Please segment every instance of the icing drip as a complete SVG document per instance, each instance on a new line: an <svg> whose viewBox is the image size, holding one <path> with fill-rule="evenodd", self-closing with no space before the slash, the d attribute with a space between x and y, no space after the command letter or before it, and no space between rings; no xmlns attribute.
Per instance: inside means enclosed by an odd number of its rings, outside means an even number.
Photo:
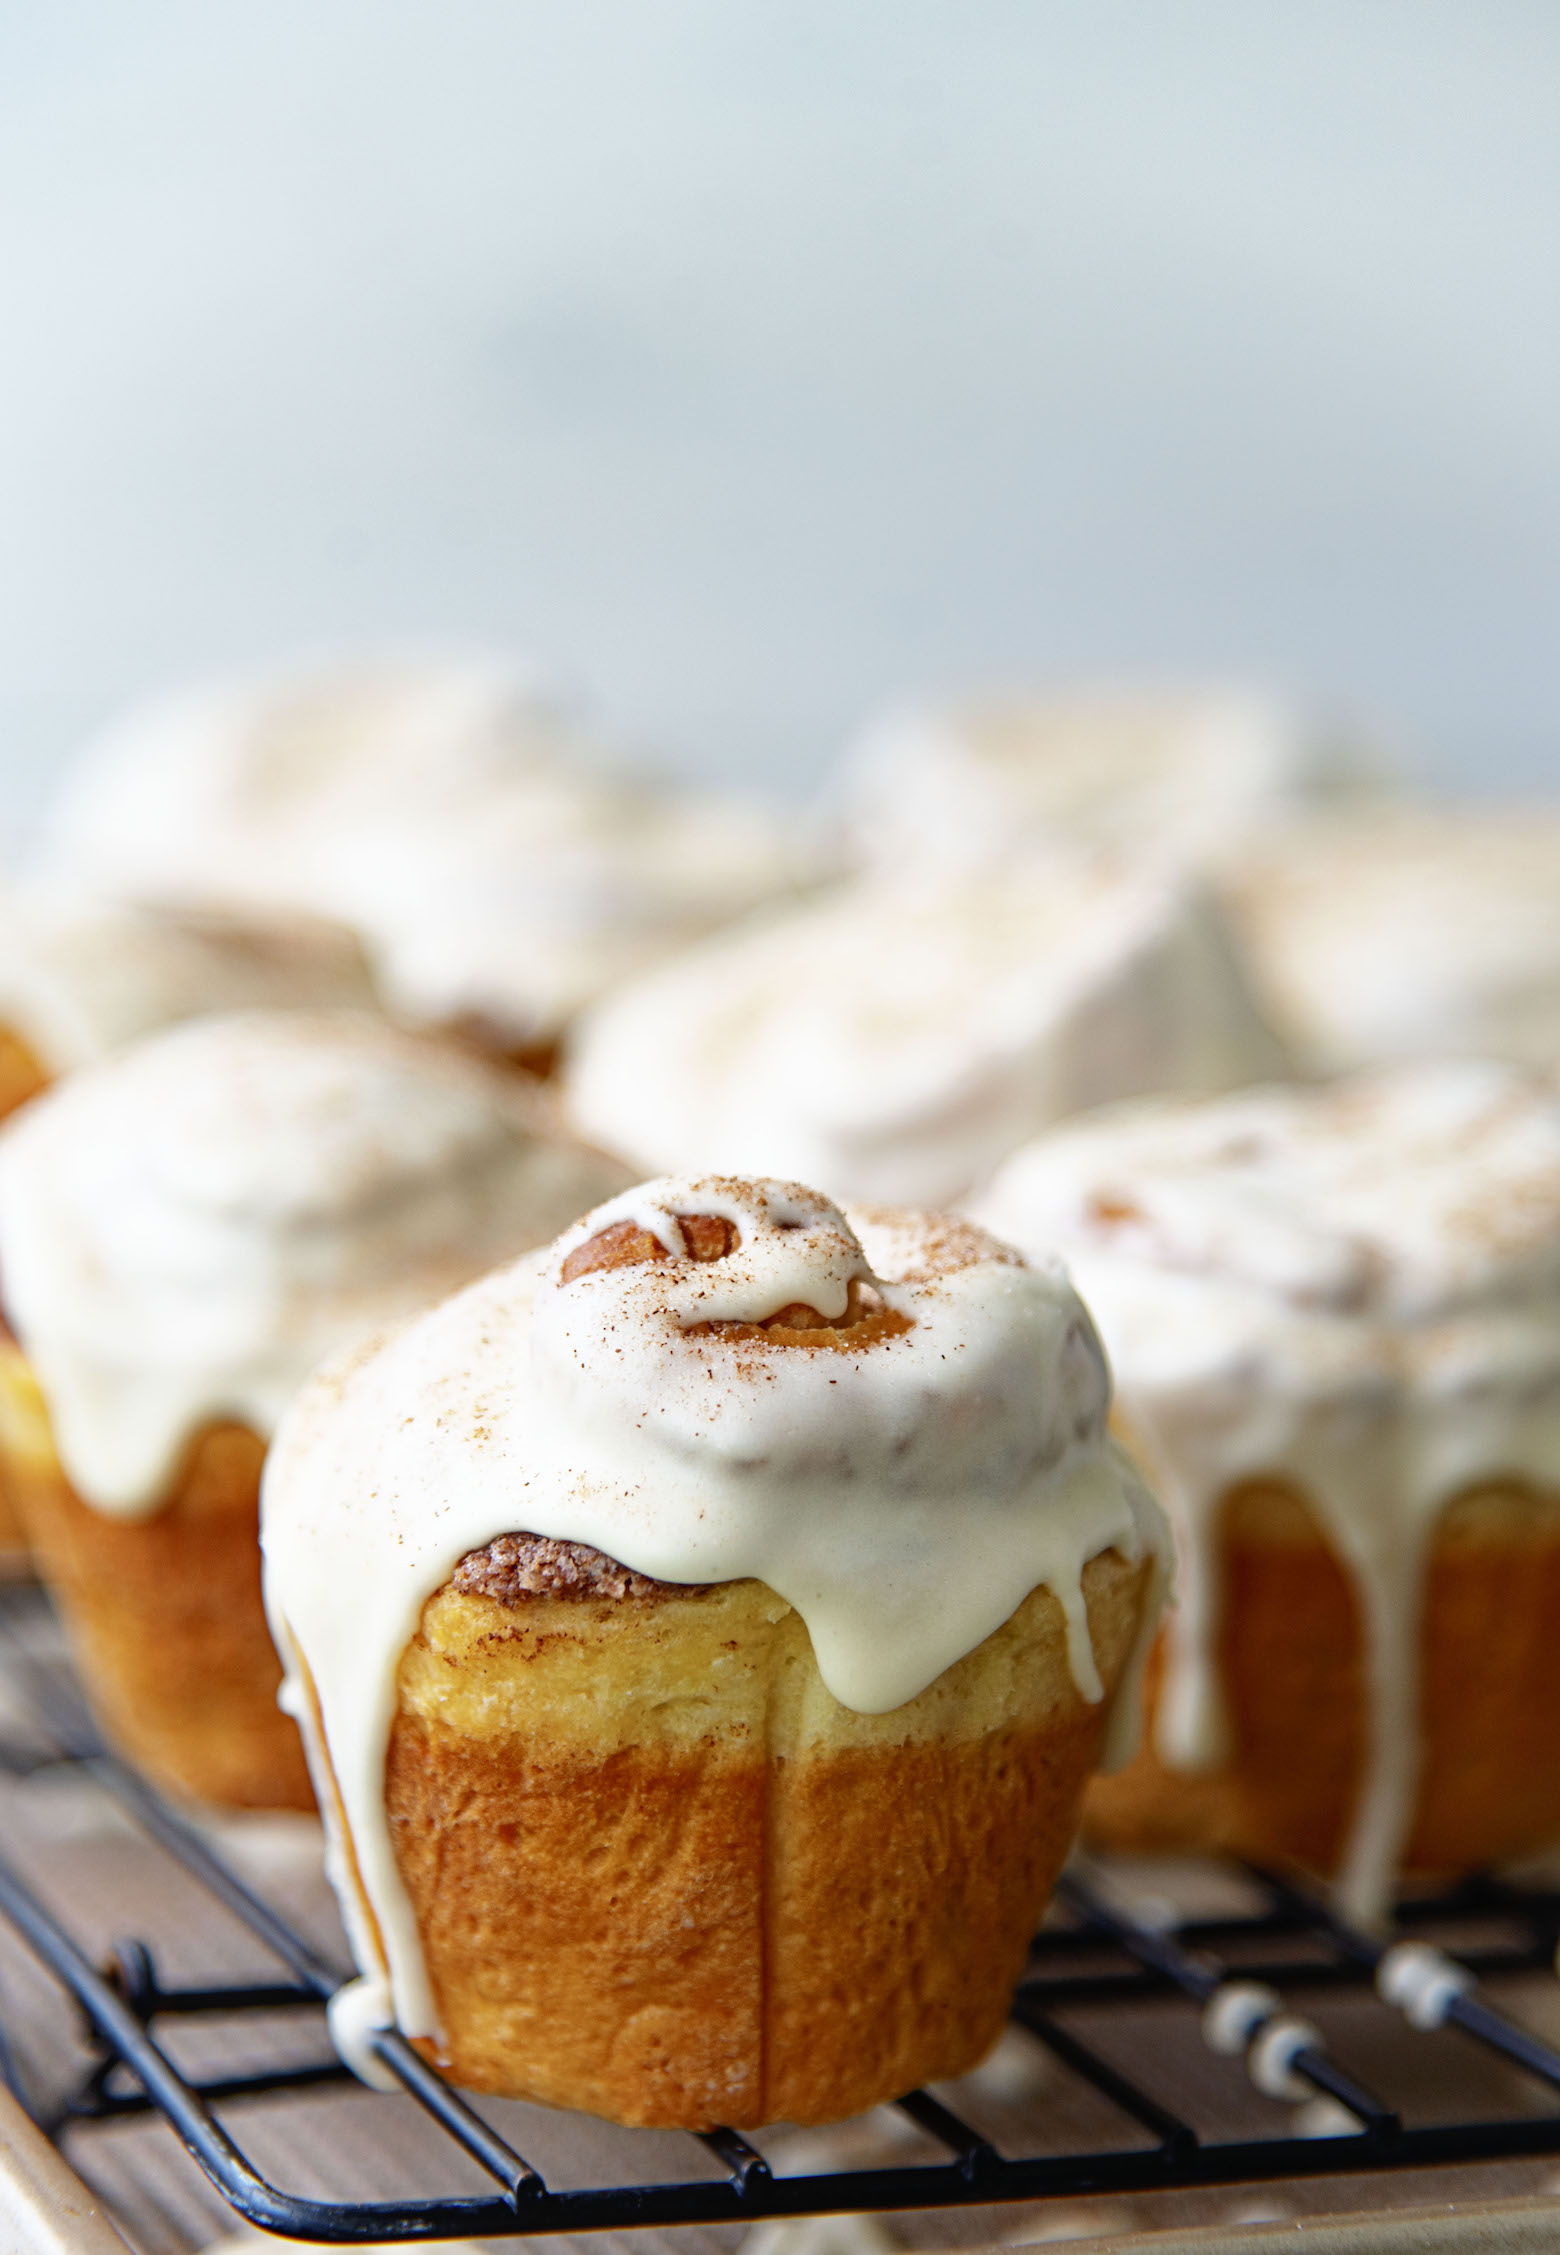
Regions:
<svg viewBox="0 0 1560 2255"><path fill-rule="evenodd" d="M1288 1481L1314 1508L1355 1589L1364 1633L1370 1714L1365 1778L1339 1884L1344 1900L1363 1916L1381 1908L1415 1811L1420 1613L1426 1555L1441 1511L1461 1491L1503 1477L1560 1489L1560 1098L1553 1088L1500 1065L1409 1066L1328 1089L1264 1090L1214 1103L1130 1105L1040 1140L1007 1162L975 1210L1016 1242L1059 1245L1100 1321L1124 1411L1165 1497L1180 1538L1179 1607L1168 1628L1169 1666L1155 1729L1164 1759L1187 1770L1217 1766L1226 1742L1214 1663L1216 1514L1231 1489L1250 1479Z"/></svg>
<svg viewBox="0 0 1560 2255"><path fill-rule="evenodd" d="M1238 688L1138 691L1083 686L1070 691L892 713L875 722L847 753L831 795L852 847L866 866L894 869L911 857L940 865L984 866L1033 843L1093 842L1197 862L1222 857L1288 809L1370 786L1377 761L1362 742L1336 729L1325 730L1269 697Z"/></svg>
<svg viewBox="0 0 1560 2255"><path fill-rule="evenodd" d="M585 1131L652 1167L757 1166L819 1182L836 1195L938 1205L964 1193L1025 1136L1070 1111L1147 1088L1222 1089L1282 1068L1282 1053L1247 995L1214 904L1196 883L1097 856L1029 856L980 877L853 885L804 908L713 939L606 1000L576 1031L567 1066L568 1098Z"/></svg>
<svg viewBox="0 0 1560 2255"><path fill-rule="evenodd" d="M79 1073L23 1109L0 1135L0 1255L8 1317L40 1381L64 1469L77 1492L98 1510L132 1518L157 1510L190 1440L208 1422L232 1417L268 1436L289 1397L322 1356L451 1290L502 1254L532 1246L624 1178L622 1168L566 1141L546 1101L508 1074L354 1012L253 1013L195 1021Z"/></svg>
<svg viewBox="0 0 1560 2255"><path fill-rule="evenodd" d="M549 1248L480 1281L383 1344L314 1379L283 1423L268 1463L262 1512L267 1598L278 1642L318 1716L329 1765L321 1801L346 1819L333 1851L360 1966L390 1982L398 2025L415 2036L437 2033L414 1924L394 1863L382 1799L397 1666L428 1599L467 1553L514 1529L590 1545L644 1575L681 1584L759 1578L802 1614L824 1683L843 1704L870 1713L899 1707L987 1637L1041 1583L1055 1592L1066 1618L1073 1676L1086 1699L1101 1697L1080 1584L1085 1563L1113 1545L1131 1560L1161 1553L1161 1515L1105 1429L1109 1384L1090 1320L1059 1267L1030 1268L985 1234L936 1216L849 1216L795 1184L714 1179L652 1182L597 1209Z"/></svg>

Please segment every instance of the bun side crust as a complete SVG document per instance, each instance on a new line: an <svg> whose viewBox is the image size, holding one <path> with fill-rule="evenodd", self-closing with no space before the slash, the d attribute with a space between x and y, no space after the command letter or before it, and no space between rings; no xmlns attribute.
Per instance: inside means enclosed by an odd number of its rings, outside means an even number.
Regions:
<svg viewBox="0 0 1560 2255"><path fill-rule="evenodd" d="M1086 1834L1099 1845L1130 1850L1212 1847L1330 1875L1341 1861L1364 1774L1367 1715L1363 1632L1351 1583L1306 1499L1287 1485L1251 1483L1231 1491L1220 1508L1218 1535L1222 1601L1216 1659L1233 1741L1228 1763L1201 1776L1168 1768L1153 1751L1153 1724L1164 1655L1156 1648L1146 1676L1143 1750L1121 1773L1092 1781L1086 1803ZM1554 1762L1550 1722L1560 1704L1560 1497L1515 1482L1489 1482L1448 1504L1429 1544L1421 1629L1421 1776L1402 1868L1415 1875L1449 1874L1533 1852L1560 1835L1560 1770Z"/></svg>
<svg viewBox="0 0 1560 2255"><path fill-rule="evenodd" d="M283 1673L266 1628L260 1585L259 1486L266 1445L251 1429L234 1424L212 1425L196 1436L163 1507L148 1519L125 1521L92 1510L70 1489L55 1454L46 1411L27 1362L13 1345L0 1343L0 1460L44 1578L64 1614L94 1711L111 1741L161 1786L221 1805L311 1810L315 1805L298 1728L275 1704Z"/></svg>
<svg viewBox="0 0 1560 2255"><path fill-rule="evenodd" d="M398 1864L413 1907L446 2041L421 2047L463 2086L667 2128L835 2120L917 2084L970 2069L999 2035L1033 1927L1072 1838L1081 1791L1098 1754L1106 1708L1086 1705L1071 1682L1061 1607L1045 1588L914 1700L878 1716L844 1709L821 1684L801 1618L761 1582L747 1581L641 1598L548 1591L514 1604L447 1583L429 1602L400 1666L385 1795ZM1118 1680L1140 1621L1152 1570L1108 1551L1084 1570L1093 1648L1107 1686Z"/></svg>
<svg viewBox="0 0 1560 2255"><path fill-rule="evenodd" d="M4 1119L28 1099L50 1084L51 1076L30 1045L9 1027L0 1026L0 1119Z"/></svg>

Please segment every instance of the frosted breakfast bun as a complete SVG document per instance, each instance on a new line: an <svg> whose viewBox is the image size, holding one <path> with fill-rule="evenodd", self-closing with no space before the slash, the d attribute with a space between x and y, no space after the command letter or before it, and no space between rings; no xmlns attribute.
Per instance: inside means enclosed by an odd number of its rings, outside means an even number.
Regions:
<svg viewBox="0 0 1560 2255"><path fill-rule="evenodd" d="M27 1106L0 1134L0 1270L12 1340L0 1352L0 1456L46 1577L73 1628L89 1690L106 1732L159 1780L216 1802L310 1806L297 1730L275 1705L280 1672L263 1618L257 1541L259 1475L269 1436L293 1391L321 1357L444 1294L502 1254L533 1245L624 1179L621 1168L567 1141L540 1092L473 1059L354 1012L250 1013L195 1021L77 1073Z"/></svg>
<svg viewBox="0 0 1560 2255"><path fill-rule="evenodd" d="M1346 1901L1375 1911L1400 1871L1456 1872L1560 1839L1560 1435L1560 1094L1553 1085L1496 1063L1405 1065L1327 1088L1266 1090L1213 1102L1127 1105L1042 1138L1008 1162L975 1210L1019 1244L1060 1247L1099 1319L1127 1432L1172 1509L1180 1548L1180 1606L1165 1630L1149 1744L1132 1767L1096 1788L1090 1823L1116 1845L1209 1842L1338 1874Z"/></svg>
<svg viewBox="0 0 1560 2255"><path fill-rule="evenodd" d="M366 965L355 939L342 927L302 916L227 913L118 904L44 890L18 889L0 897L0 1116L63 1074L184 1019L247 1008L369 1007L373 1001Z"/></svg>
<svg viewBox="0 0 1560 2255"><path fill-rule="evenodd" d="M371 1006L372 994L361 950L346 930L310 918L113 905L45 891L18 889L0 896L0 1120L62 1075L157 1030L200 1015L249 1007ZM0 1464L0 1566L25 1571L25 1539L18 1508Z"/></svg>
<svg viewBox="0 0 1560 2255"><path fill-rule="evenodd" d="M611 997L578 1027L565 1064L566 1095L581 1130L649 1168L754 1165L817 1182L835 1195L943 1205L971 1189L1009 1151L1050 1121L1111 1097L1152 1089L1221 1089L1280 1070L1284 1055L1246 991L1215 904L1198 881L1117 856L1023 855L978 876L854 883L801 908L717 936Z"/></svg>
<svg viewBox="0 0 1560 2255"><path fill-rule="evenodd" d="M338 2045L371 2078L366 2031L394 2021L460 2085L667 2127L831 2119L975 2064L996 2037L1106 1726L1157 1613L1163 1521L1105 1426L1109 1382L1088 1318L1063 1275L943 1216L839 1209L793 1183L715 1178L651 1183L597 1209L545 1250L486 1277L393 1338L318 1374L278 1433L264 1487L265 1590L333 1838L333 1872L363 1976L332 2009Z"/></svg>
<svg viewBox="0 0 1560 2255"><path fill-rule="evenodd" d="M1551 1067L1560 1061L1560 812L1544 807L1487 809L1445 806L1378 810L1290 825L1276 832L1225 880L1226 902L1259 989L1300 1055L1329 1072L1413 1055L1478 1053Z"/></svg>
<svg viewBox="0 0 1560 2255"><path fill-rule="evenodd" d="M527 670L495 662L405 659L361 662L188 693L132 717L87 750L52 815L49 858L68 875L134 898L295 906L342 921L361 935L387 1008L409 1024L467 1035L495 1054L545 1070L562 1031L582 1006L640 967L796 883L800 848L775 814L732 800L616 773L602 746Z"/></svg>
<svg viewBox="0 0 1560 2255"><path fill-rule="evenodd" d="M828 796L855 858L865 867L899 869L909 862L965 867L984 865L1034 845L1107 845L1198 864L1228 856L1286 811L1380 786L1381 762L1357 731L1326 724L1258 691L1233 686L1173 689L1080 684L1070 687L896 710L873 721L846 753Z"/></svg>
<svg viewBox="0 0 1560 2255"><path fill-rule="evenodd" d="M42 855L50 871L112 897L317 910L326 875L318 864L384 804L435 807L451 794L496 789L557 759L569 724L533 668L489 658L382 656L201 683L164 695L112 722L82 748L45 820Z"/></svg>

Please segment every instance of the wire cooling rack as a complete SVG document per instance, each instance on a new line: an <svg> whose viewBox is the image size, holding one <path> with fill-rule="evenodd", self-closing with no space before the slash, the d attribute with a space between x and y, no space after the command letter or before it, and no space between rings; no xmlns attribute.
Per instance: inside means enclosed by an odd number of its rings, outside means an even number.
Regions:
<svg viewBox="0 0 1560 2255"><path fill-rule="evenodd" d="M1254 1874L1239 1913L1177 1920L1170 1903L1127 1906L1106 1874L1070 1871L1015 1997L1013 2021L1104 2105L1105 2133L1085 2150L1013 2150L932 2091L904 2093L895 2109L933 2159L785 2174L747 2137L724 2129L688 2137L684 2175L604 2187L552 2183L393 2031L374 2039L378 2057L398 2086L489 2180L484 2194L390 2200L331 2199L286 2190L247 2155L238 2127L246 2102L342 2079L325 2039L322 2008L346 1974L188 1822L99 1742L68 1672L26 1633L42 1602L31 1592L0 1592L0 1620L11 1678L26 1688L25 1727L0 1740L0 1774L32 1781L71 1770L92 1780L155 1846L246 1929L261 1962L251 1979L165 1980L156 1940L124 1940L104 1964L9 1858L0 1854L0 1911L81 2009L90 2032L90 2063L48 2101L29 2089L5 2046L0 2063L15 2093L53 2137L138 2115L160 2114L233 2209L257 2226L325 2242L429 2240L732 2222L838 2211L934 2210L983 2203L1214 2186L1560 2153L1560 2051L1490 2005L1485 1984L1550 1972L1560 1934L1560 1893L1477 1879L1446 1895L1400 1904L1394 1933L1379 1939L1342 1922L1320 1899L1275 1874ZM1375 2023L1397 2012L1422 2047L1453 2034L1502 2066L1497 2093L1531 2097L1530 2108L1480 2105L1421 2122L1341 2056L1297 2008L1351 1993ZM1266 2104L1266 2132L1221 2136L1199 2123L1162 2016L1169 2011L1217 2075L1243 2077ZM281 2065L244 2066L245 2017L284 2015L313 2022L313 2055ZM232 2033L232 2071L196 2074L175 2062L169 2032L196 2022ZM1122 2045L1120 2030L1150 2006L1161 2014L1157 2036ZM1379 2054L1363 2023L1359 2050ZM1433 1937L1459 1937L1453 1957Z"/></svg>

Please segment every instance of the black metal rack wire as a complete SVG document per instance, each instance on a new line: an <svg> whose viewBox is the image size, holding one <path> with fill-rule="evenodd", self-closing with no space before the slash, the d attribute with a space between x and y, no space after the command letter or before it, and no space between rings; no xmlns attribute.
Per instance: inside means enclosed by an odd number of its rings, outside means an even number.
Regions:
<svg viewBox="0 0 1560 2255"><path fill-rule="evenodd" d="M742 2134L716 2129L698 2138L721 2174L602 2188L552 2186L395 2032L374 2039L383 2068L492 2181L488 2194L393 2201L324 2200L288 2192L256 2168L225 2116L248 2099L342 2078L336 2059L202 2078L182 2072L159 2037L159 2023L291 2010L317 2015L345 1977L142 1779L99 1743L68 1675L19 1647L12 1653L29 1686L37 1738L0 1745L0 1770L19 1778L69 1763L90 1774L135 1823L243 1924L273 1964L250 1981L165 1985L150 1944L129 1940L102 1966L1 1855L0 1911L81 2008L93 2034L94 2060L75 2087L37 2116L49 2134L152 2110L162 2116L231 2207L255 2225L322 2242L407 2241L717 2223L842 2211L927 2210L991 2202L1174 2189L1560 2153L1560 2053L1495 2010L1477 1991L1480 1980L1552 1969L1560 1933L1560 1894L1477 1879L1446 1895L1400 1904L1396 1933L1384 1941L1353 1927L1304 1889L1274 1874L1253 1874L1261 1906L1254 1912L1166 1925L1120 1907L1098 1877L1070 1871L1059 1885L1061 1918L1038 1934L1013 2006L1013 2020L1102 2097L1125 2127L1102 2151L1006 2153L930 2091L907 2092L897 2110L944 2151L942 2160L780 2175ZM1290 2011L1290 2000L1331 1989L1377 1995L1424 2032L1448 2024L1555 2095L1548 2111L1411 2126ZM1331 2135L1298 2135L1287 2111L1271 2136L1207 2138L1147 2066L1129 2075L1076 2029L1091 2007L1180 1999L1196 2012L1205 2041L1279 2109L1320 2102L1332 2109ZM1452 1927L1492 1933L1453 1960L1421 1936ZM22 1597L0 1600L0 1628L15 1632Z"/></svg>

